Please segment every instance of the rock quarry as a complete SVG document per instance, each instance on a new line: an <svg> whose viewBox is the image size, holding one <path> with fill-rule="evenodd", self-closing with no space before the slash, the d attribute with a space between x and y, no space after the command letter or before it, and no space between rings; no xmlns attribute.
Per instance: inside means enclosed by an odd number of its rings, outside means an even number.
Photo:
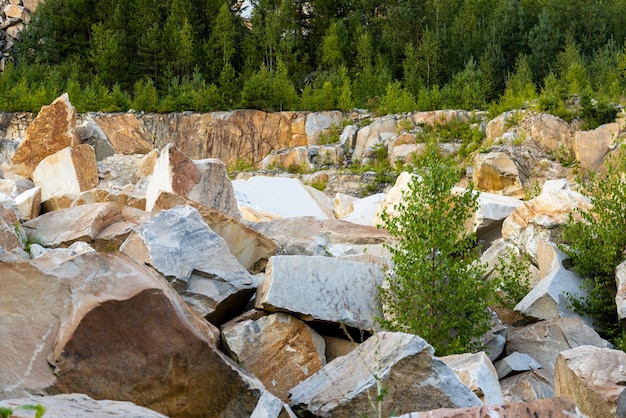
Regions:
<svg viewBox="0 0 626 418"><path fill-rule="evenodd" d="M43 405L46 417L338 417L379 416L426 417L626 417L625 355L599 336L588 319L573 312L564 294L580 291L580 276L567 268L567 260L556 245L560 228L576 210L590 208L590 202L578 192L573 170L554 156L564 150L583 168L601 170L606 158L619 150L626 128L624 116L591 132L555 117L528 111L512 126L509 112L492 119L456 109L376 117L362 113L233 111L204 114L77 114L66 94L36 114L0 112L0 407L12 409L15 417L34 417L24 405ZM513 310L496 312L492 330L483 337L485 351L442 357L420 336L382 330L375 320L381 308L377 293L390 266L389 246L394 239L378 225L381 211L398 202L411 176L401 173L395 184L371 194L375 173L349 170L350 165L372 162L379 147L386 148L390 166L405 163L424 149L418 138L423 126L454 120L471 123L486 133L485 146L471 156L461 188L471 179L480 192L479 207L468 227L476 231L483 249L482 261L492 270L500 253L512 248L530 258L532 289ZM460 141L441 143L443 153L459 153ZM623 312L626 292L621 285L617 308ZM616 280L622 280L625 268L619 267Z"/></svg>

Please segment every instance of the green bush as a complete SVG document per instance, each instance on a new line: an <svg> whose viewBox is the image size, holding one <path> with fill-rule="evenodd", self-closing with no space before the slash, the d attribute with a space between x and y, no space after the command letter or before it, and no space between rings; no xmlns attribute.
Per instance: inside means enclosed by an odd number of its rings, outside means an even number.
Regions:
<svg viewBox="0 0 626 418"><path fill-rule="evenodd" d="M398 243L389 247L392 257L392 267L388 274L386 284L380 288L384 317L378 320L385 329L418 334L435 347L438 356L478 349L478 339L490 328L491 316L487 306L494 296L495 288L492 282L483 280L484 268L479 262L479 256L475 246L475 234L466 233L466 224L478 206L478 196L471 187L461 194L451 194L451 190L460 177L452 162L438 156L435 144L430 143L426 154L420 160L420 164L401 202L394 207L398 214L392 217L386 211L382 217L384 226Z"/></svg>
<svg viewBox="0 0 626 418"><path fill-rule="evenodd" d="M624 331L618 320L615 301L616 290L615 269L625 259L626 243L626 184L623 177L626 172L626 159L622 155L607 163L605 173L592 172L582 192L589 198L593 206L589 211L577 210L580 220L570 216L569 223L564 226L562 237L564 244L560 247L572 261L574 270L582 276L584 289L588 292L588 296L581 298L569 296L576 311L582 314L591 316L594 320L594 326L601 335L618 345L623 343L622 339Z"/></svg>

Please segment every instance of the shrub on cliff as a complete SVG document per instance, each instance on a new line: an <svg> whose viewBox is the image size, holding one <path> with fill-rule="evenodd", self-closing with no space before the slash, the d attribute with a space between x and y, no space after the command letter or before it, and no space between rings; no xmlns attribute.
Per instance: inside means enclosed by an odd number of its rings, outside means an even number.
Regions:
<svg viewBox="0 0 626 418"><path fill-rule="evenodd" d="M479 255L475 247L475 235L466 232L466 225L478 205L478 196L471 187L462 193L451 194L451 190L460 177L452 162L439 156L435 148L430 146L426 156L421 159L402 201L394 208L398 214L394 216L384 213L382 217L384 226L397 240L397 244L390 246L393 267L388 274L386 284L380 288L384 316L378 320L385 329L407 332L419 335L435 347L438 356L468 351L476 348L477 339L490 328L491 320L488 305L494 295L494 284L482 280L484 269L478 261Z"/></svg>

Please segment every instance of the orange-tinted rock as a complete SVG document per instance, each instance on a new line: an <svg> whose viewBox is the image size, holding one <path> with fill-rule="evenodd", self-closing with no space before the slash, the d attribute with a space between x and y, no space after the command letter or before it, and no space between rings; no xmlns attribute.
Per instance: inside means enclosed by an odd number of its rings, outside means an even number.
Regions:
<svg viewBox="0 0 626 418"><path fill-rule="evenodd" d="M76 111L69 101L69 97L65 94L57 98L50 106L43 106L39 113L27 129L23 141L18 147L11 160L13 166L13 170L20 174L30 178L37 165L45 158L67 147L78 145L80 140L76 130Z"/></svg>
<svg viewBox="0 0 626 418"><path fill-rule="evenodd" d="M153 145L148 136L139 123L135 115L130 113L125 113L97 118L96 122L103 132L116 154L145 154L149 152L153 149Z"/></svg>

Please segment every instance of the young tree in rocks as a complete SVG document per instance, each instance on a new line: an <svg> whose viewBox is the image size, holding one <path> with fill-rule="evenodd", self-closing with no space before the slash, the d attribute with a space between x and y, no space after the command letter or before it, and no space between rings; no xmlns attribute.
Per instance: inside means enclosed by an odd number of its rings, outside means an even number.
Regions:
<svg viewBox="0 0 626 418"><path fill-rule="evenodd" d="M483 281L484 267L478 262L479 254L475 247L475 234L467 232L466 227L478 205L478 194L470 187L461 193L453 193L452 188L459 179L459 175L452 162L439 156L432 143L418 166L401 202L394 207L396 215L385 212L382 217L384 226L398 243L389 247L392 255L392 265L385 284L379 289L383 308L383 317L378 320L385 329L416 334L428 341L436 350L438 356L476 349L479 345L478 340L490 327L491 317L488 306L494 294L494 286L489 282Z"/></svg>
<svg viewBox="0 0 626 418"><path fill-rule="evenodd" d="M601 335L614 343L622 350L626 348L626 331L618 319L615 298L617 292L615 275L616 267L625 259L626 245L626 183L623 178L626 171L626 158L622 154L609 162L604 174L592 172L583 193L589 197L593 207L588 211L579 211L580 219L575 221L572 216L563 231L562 239L565 243L562 249L572 261L573 269L583 277L583 286L588 293L588 297L580 298L570 297L576 310L580 313L591 316L594 320L594 326Z"/></svg>

